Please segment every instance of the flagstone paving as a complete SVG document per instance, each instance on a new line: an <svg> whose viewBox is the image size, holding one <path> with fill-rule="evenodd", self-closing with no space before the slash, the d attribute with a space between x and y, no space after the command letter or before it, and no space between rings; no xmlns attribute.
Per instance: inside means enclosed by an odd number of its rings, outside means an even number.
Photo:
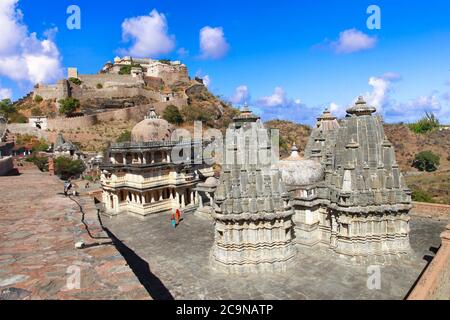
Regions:
<svg viewBox="0 0 450 320"><path fill-rule="evenodd" d="M101 239L91 239L81 221L82 216L78 204L60 194L64 185L57 178L40 172L33 168L25 168L20 176L0 177L0 299L150 299L149 295L127 264L125 260L113 245L107 245L112 242L102 231L97 222L95 209L91 207L86 214L87 223L92 234ZM106 243L106 245L79 250L75 249L75 243L82 240L87 244ZM76 199L87 208L92 203L91 199L80 198ZM80 289L73 289L76 282L79 269Z"/></svg>
<svg viewBox="0 0 450 320"><path fill-rule="evenodd" d="M147 263L167 291L176 299L404 299L410 289L426 265L425 256L434 256L433 247L439 247L440 241L439 236L448 222L412 216L411 227L411 242L413 253L407 258L388 265L376 260L371 264L379 267L381 278L381 289L368 290L368 271L367 266L355 265L332 254L327 249L299 250L297 257L287 272L281 274L247 275L228 275L212 270L209 263L210 253L214 238L212 222L203 220L193 215L188 215L177 229L173 229L170 224L170 217L161 215L151 217L146 220L140 220L126 215L122 215L103 222L116 237L120 239L128 248Z"/></svg>
<svg viewBox="0 0 450 320"><path fill-rule="evenodd" d="M295 260L285 273L258 275L254 274L237 276L220 273L210 268L209 259L214 237L212 222L188 214L177 229L171 228L169 216L157 215L144 220L125 215L112 218L101 217L105 230L101 227L95 206L91 198L83 196L74 198L77 203L59 194L62 190L62 182L53 177L33 169L25 169L21 176L0 178L0 299L197 299L403 299L422 271L440 243L439 234L449 222L413 216L411 223L411 242L413 253L407 258L392 264L384 264L380 261L371 263L381 269L381 289L370 290L367 286L368 272L367 266L353 265L324 249L300 250ZM80 267L80 289L71 289L67 286L73 283L73 273ZM75 243L82 240L90 246L82 250L75 249ZM85 222L94 239L90 237L82 221L84 211ZM90 247L97 243L105 245Z"/></svg>

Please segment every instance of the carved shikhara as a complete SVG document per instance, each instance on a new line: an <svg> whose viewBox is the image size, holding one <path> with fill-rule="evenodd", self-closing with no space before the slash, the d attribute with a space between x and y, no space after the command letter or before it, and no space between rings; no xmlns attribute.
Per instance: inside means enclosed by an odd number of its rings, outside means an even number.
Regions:
<svg viewBox="0 0 450 320"><path fill-rule="evenodd" d="M318 246L329 250L356 263L368 263L372 262L387 263L411 252L409 237L409 212L411 208L411 193L407 186L396 162L394 148L385 136L381 117L374 115L376 109L368 106L361 96L352 108L347 110L347 117L339 122L328 110L321 116L309 139L304 158L300 156L295 145L289 158L269 167L259 163L251 165L247 162L223 166L214 201L215 241L210 259L214 268L231 273L279 271L285 270L289 261L294 261L297 250L314 250ZM229 131L237 141L244 136L250 141L255 141L258 150L263 149L270 153L272 149L259 143L257 136L251 136L252 128L265 129L260 120L246 108L230 126ZM251 153L246 144L243 151L235 145L225 146L233 159Z"/></svg>

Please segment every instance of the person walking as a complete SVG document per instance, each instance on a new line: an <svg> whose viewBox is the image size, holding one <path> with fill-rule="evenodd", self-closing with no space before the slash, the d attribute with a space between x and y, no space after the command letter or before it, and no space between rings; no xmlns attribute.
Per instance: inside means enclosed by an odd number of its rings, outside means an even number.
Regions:
<svg viewBox="0 0 450 320"><path fill-rule="evenodd" d="M176 219L174 214L172 214L171 219L171 223L174 229L175 227L176 229L177 225Z"/></svg>

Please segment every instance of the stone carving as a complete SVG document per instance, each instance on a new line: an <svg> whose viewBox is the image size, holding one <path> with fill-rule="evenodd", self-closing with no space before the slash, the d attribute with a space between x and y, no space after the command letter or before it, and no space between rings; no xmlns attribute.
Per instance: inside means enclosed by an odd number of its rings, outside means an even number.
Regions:
<svg viewBox="0 0 450 320"><path fill-rule="evenodd" d="M227 135L227 141L232 143L226 143L225 160L215 196L215 209L212 215L215 221L215 241L212 251L212 263L214 268L230 273L261 272L285 270L287 264L296 254L293 238L292 210L289 195L286 191L279 170L271 168L270 161L263 161L272 158L272 151L267 143L271 138L263 139L261 133L267 133L261 121L246 107L230 126Z"/></svg>
<svg viewBox="0 0 450 320"><path fill-rule="evenodd" d="M294 218L296 242L301 246L310 247L321 244L343 256L349 257L356 261L368 261L378 257L381 262L390 257L408 253L410 249L409 240L409 212L411 208L411 193L406 186L395 157L393 146L385 137L381 116L375 115L376 109L368 106L361 96L354 106L347 110L348 115L339 123L327 112L318 119L318 123L312 134L305 152L307 160L297 160L299 169L302 162L313 160L321 164L325 173L323 180L319 181L313 176L308 183L290 183L289 189L293 198L293 205L296 213Z"/></svg>

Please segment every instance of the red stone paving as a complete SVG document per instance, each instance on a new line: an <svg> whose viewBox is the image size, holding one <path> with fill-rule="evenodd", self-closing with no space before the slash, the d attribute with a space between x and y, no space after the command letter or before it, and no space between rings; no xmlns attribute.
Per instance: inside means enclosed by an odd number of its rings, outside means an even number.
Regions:
<svg viewBox="0 0 450 320"><path fill-rule="evenodd" d="M98 246L81 250L75 249L75 243L81 240L88 244L103 242L110 243L109 239L94 240L89 237L84 226L81 222L81 213L76 203L60 194L63 188L63 183L53 176L42 173L33 167L21 169L21 176L0 177L0 299L14 298L23 299L150 299L149 295L115 247L111 245ZM86 220L93 236L105 237L98 223L92 201L88 198L77 199L86 209ZM78 266L80 271L80 289L70 290L66 285Z"/></svg>

